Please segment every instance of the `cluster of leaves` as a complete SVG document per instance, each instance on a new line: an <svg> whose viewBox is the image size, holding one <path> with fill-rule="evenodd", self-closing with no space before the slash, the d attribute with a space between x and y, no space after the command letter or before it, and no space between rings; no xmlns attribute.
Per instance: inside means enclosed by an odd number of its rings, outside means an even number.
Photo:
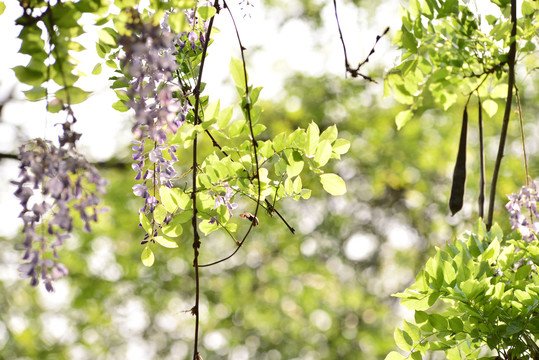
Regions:
<svg viewBox="0 0 539 360"><path fill-rule="evenodd" d="M281 133L272 140L253 141L253 137L262 136L266 126L260 122L262 110L257 104L261 89L248 86L243 61L233 58L230 63L230 73L236 85L244 119L234 119L234 107L221 108L220 101L210 103L208 96L199 95L205 83L198 83L206 48L212 41L206 38L207 22L217 13L214 7L199 7L196 12L186 12L188 29L174 36L165 29L154 29L149 25L139 24L140 30L131 25L126 27L133 31L128 35L149 46L136 46L136 40L127 41L125 34L121 41L125 54L117 72L122 75L113 78L115 88L120 99L116 106L120 111L135 108L137 122L133 130L139 141L134 147L134 168L141 183L134 187L135 194L145 198L145 204L139 213L140 223L146 233L142 261L149 267L154 261L152 242L171 248L178 247L176 241L183 232L183 227L193 216L193 185L183 179L187 173L178 176L175 171L168 171L174 161L180 166L189 164L188 158L181 155L181 150L187 151L192 148L196 137L207 135L218 150L206 153L197 168L196 186L197 216L201 221L198 228L206 235L221 228L239 244L234 234L238 228L237 223L229 221L238 205L232 201L239 196L261 203L265 202L267 211L272 215L278 201L291 196L296 200L310 197L310 190L303 187L300 173L306 168L319 175L322 186L332 195L343 195L347 189L344 181L335 173L325 173L322 169L332 157L337 159L349 149L349 142L339 138L336 126L327 127L322 133L315 123L291 133ZM148 43L144 34L153 32L156 37ZM161 36L168 39L169 49L164 48L165 43L156 39ZM140 61L141 52L151 53L154 48L155 56L147 55ZM148 105L147 98L153 98ZM171 120L162 121L163 117Z"/></svg>
<svg viewBox="0 0 539 360"><path fill-rule="evenodd" d="M82 74L76 69L77 62L70 53L84 50L83 46L75 39L85 33L83 26L79 22L84 13L90 13L100 15L106 13L108 6L105 2L89 0L83 0L78 2L66 2L56 1L53 6L50 2L42 1L21 1L20 4L24 11L22 15L15 23L23 27L18 37L22 41L19 53L28 55L32 58L26 66L18 66L13 69L19 81L32 86L31 90L25 91L27 99L31 101L36 101L47 98L48 102L47 107L50 112L57 112L65 108L65 106L84 102L90 93L74 85ZM51 95L51 81L60 88Z"/></svg>
<svg viewBox="0 0 539 360"><path fill-rule="evenodd" d="M444 250L436 249L436 254L428 260L424 268L417 276L415 282L405 292L394 295L401 298L401 304L414 312L415 324L404 320L402 329L397 328L394 336L398 347L407 353L407 357L393 351L385 359L420 359L429 351L444 351L448 359L495 359L488 350L494 350L502 359L538 359L539 348L536 344L539 327L539 276L536 269L539 264L539 247L537 242L529 243L520 239L520 234L514 232L505 236L499 227L495 224L488 233L484 224L479 221L474 233L466 233L447 246Z"/></svg>
<svg viewBox="0 0 539 360"><path fill-rule="evenodd" d="M387 96L392 92L398 102L408 106L396 116L397 128L403 127L424 104L424 99L431 96L437 104L445 110L457 102L459 95L467 96L475 91L483 98L482 107L489 116L494 116L498 109L498 100L505 97L507 93L507 85L503 83L509 53L511 25L509 1L491 1L499 7L499 15L483 15L473 9L471 3L454 0L449 1L429 0L412 0L408 9L404 10L401 30L397 32L394 41L403 51L400 64L386 74L383 94ZM517 37L520 58L533 53L537 42L535 36L538 26L539 6L536 1L524 0L521 7L522 15L518 23ZM484 25L485 20L489 26Z"/></svg>

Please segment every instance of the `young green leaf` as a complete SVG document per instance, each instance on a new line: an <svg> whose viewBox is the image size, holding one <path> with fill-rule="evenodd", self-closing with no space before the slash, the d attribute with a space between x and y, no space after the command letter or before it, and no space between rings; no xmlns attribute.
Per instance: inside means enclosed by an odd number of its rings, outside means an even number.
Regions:
<svg viewBox="0 0 539 360"><path fill-rule="evenodd" d="M77 87L69 86L57 91L55 94L56 97L64 102L72 105L81 103L86 100L91 93L83 90Z"/></svg>
<svg viewBox="0 0 539 360"><path fill-rule="evenodd" d="M153 265L155 258L153 253L149 246L146 246L143 251L141 255L141 259L144 266L150 267Z"/></svg>
<svg viewBox="0 0 539 360"><path fill-rule="evenodd" d="M322 166L326 165L330 158L332 153L332 148L330 142L327 140L322 140L318 145L315 155L314 160L318 165L318 166Z"/></svg>
<svg viewBox="0 0 539 360"><path fill-rule="evenodd" d="M197 11L200 17L204 20L208 20L216 14L216 10L214 7L210 6L200 6L202 7L198 7Z"/></svg>
<svg viewBox="0 0 539 360"><path fill-rule="evenodd" d="M33 87L32 89L25 91L24 92L26 96L26 98L30 101L38 101L46 97L47 93L46 89L42 87Z"/></svg>
<svg viewBox="0 0 539 360"><path fill-rule="evenodd" d="M143 228L146 232L148 234L152 234L152 228L150 223L148 219L145 214L146 213L140 212L139 213L139 221Z"/></svg>
<svg viewBox="0 0 539 360"><path fill-rule="evenodd" d="M156 223L161 224L163 223L165 218L166 218L167 212L167 211L163 205L160 204L156 206L153 213L153 218Z"/></svg>
<svg viewBox="0 0 539 360"><path fill-rule="evenodd" d="M175 242L171 240L169 240L164 237L160 236L157 236L152 239L154 240L158 243L164 247L169 248L178 248L178 244Z"/></svg>
<svg viewBox="0 0 539 360"><path fill-rule="evenodd" d="M236 58L232 57L230 63L230 73L234 81L238 88L245 89L245 80L243 68L243 62L240 60Z"/></svg>
<svg viewBox="0 0 539 360"><path fill-rule="evenodd" d="M490 99L486 99L482 104L482 107L491 118L496 114L498 106L496 102Z"/></svg>
<svg viewBox="0 0 539 360"><path fill-rule="evenodd" d="M316 150L318 146L320 133L319 134L319 129L315 122L311 122L308 127L307 130L307 140L305 148L305 152L307 156L311 157L314 156Z"/></svg>
<svg viewBox="0 0 539 360"><path fill-rule="evenodd" d="M91 73L94 75L99 75L101 73L102 69L102 65L103 64L99 63L95 65Z"/></svg>
<svg viewBox="0 0 539 360"><path fill-rule="evenodd" d="M167 236L172 237L179 237L183 232L183 230L182 223L186 222L182 216L178 215L177 216L173 218L171 222L162 228L162 233ZM179 214L183 214L186 212L183 212ZM192 214L192 211L189 212Z"/></svg>
<svg viewBox="0 0 539 360"><path fill-rule="evenodd" d="M399 112L396 117L395 120L397 126L397 130L403 129L401 128L412 118L413 114L412 110L404 110L400 112Z"/></svg>
<svg viewBox="0 0 539 360"><path fill-rule="evenodd" d="M161 200L161 201L164 207L168 212L173 213L177 210L178 206L178 204L173 196L173 191L169 188L166 186L162 186L159 188L159 192Z"/></svg>
<svg viewBox="0 0 539 360"><path fill-rule="evenodd" d="M391 351L385 358L384 360L405 360L406 358L406 357L395 351Z"/></svg>
<svg viewBox="0 0 539 360"><path fill-rule="evenodd" d="M320 175L320 180L323 187L325 191L334 196L342 195L346 193L346 184L340 176L330 173Z"/></svg>

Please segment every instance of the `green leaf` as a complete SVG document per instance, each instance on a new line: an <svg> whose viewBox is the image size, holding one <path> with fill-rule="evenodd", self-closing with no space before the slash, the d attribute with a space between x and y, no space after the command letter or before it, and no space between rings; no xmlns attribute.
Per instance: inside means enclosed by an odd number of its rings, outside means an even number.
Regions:
<svg viewBox="0 0 539 360"><path fill-rule="evenodd" d="M219 226L216 221L212 224L210 224L208 220L204 220L199 223L199 228L204 234L206 236L215 231L219 228Z"/></svg>
<svg viewBox="0 0 539 360"><path fill-rule="evenodd" d="M159 189L160 198L163 205L168 212L173 213L177 210L178 206L178 204L175 200L173 196L173 191L169 188L166 186L161 186Z"/></svg>
<svg viewBox="0 0 539 360"><path fill-rule="evenodd" d="M72 105L81 103L87 99L91 92L87 92L77 87L71 86L63 88L55 93L56 98L60 99L64 102Z"/></svg>
<svg viewBox="0 0 539 360"><path fill-rule="evenodd" d="M179 237L183 232L183 228L182 224L187 221L185 221L185 216L178 215L173 218L170 223L162 228L162 231L164 235L171 237ZM191 218L192 214L192 210L189 210L190 216L186 219L188 220ZM179 214L183 214L186 212L183 212Z"/></svg>
<svg viewBox="0 0 539 360"><path fill-rule="evenodd" d="M233 114L233 107L228 107L220 111L217 121L217 126L221 129L225 129L228 124L232 118Z"/></svg>
<svg viewBox="0 0 539 360"><path fill-rule="evenodd" d="M318 165L318 166L322 166L326 165L330 158L332 153L332 148L330 142L327 140L322 140L318 145L315 155L314 160Z"/></svg>
<svg viewBox="0 0 539 360"><path fill-rule="evenodd" d="M448 322L446 318L443 316L439 314L430 314L429 317L429 322L433 327L433 328L438 330L441 331L447 330L448 326Z"/></svg>
<svg viewBox="0 0 539 360"><path fill-rule="evenodd" d="M490 99L487 99L482 103L482 107L491 118L496 114L498 106L496 102Z"/></svg>
<svg viewBox="0 0 539 360"><path fill-rule="evenodd" d="M286 157L287 162L288 162L286 170L287 172L289 177L293 177L299 175L303 169L304 165L304 162L302 157L300 153L296 151L292 151L290 155Z"/></svg>
<svg viewBox="0 0 539 360"><path fill-rule="evenodd" d="M35 86L40 86L45 79L45 74L43 71L22 66L17 66L13 68L13 69L18 80L24 83Z"/></svg>
<svg viewBox="0 0 539 360"><path fill-rule="evenodd" d="M94 75L99 75L102 71L102 65L103 64L99 63L98 64L97 63L91 73Z"/></svg>
<svg viewBox="0 0 539 360"><path fill-rule="evenodd" d="M179 208L186 210L191 208L192 204L192 202L191 197L187 194L181 189L178 188L169 189L171 190L171 195L176 204L178 204Z"/></svg>
<svg viewBox="0 0 539 360"><path fill-rule="evenodd" d="M203 20L207 20L214 16L216 14L216 10L214 7L210 6L202 6L198 8L197 11L199 15Z"/></svg>
<svg viewBox="0 0 539 360"><path fill-rule="evenodd" d="M109 28L105 28L98 31L99 41L102 43L115 47L117 46L117 35L113 29Z"/></svg>
<svg viewBox="0 0 539 360"><path fill-rule="evenodd" d="M145 214L146 213L140 212L139 213L139 221L146 233L151 235L152 233L152 227L149 220L148 219Z"/></svg>
<svg viewBox="0 0 539 360"><path fill-rule="evenodd" d="M406 359L406 357L395 351L391 351L385 358L384 360L402 360Z"/></svg>
<svg viewBox="0 0 539 360"><path fill-rule="evenodd" d="M120 112L127 112L129 109L122 100L118 100L112 104L112 108Z"/></svg>
<svg viewBox="0 0 539 360"><path fill-rule="evenodd" d="M173 33L179 34L180 33L187 30L188 28L188 22L187 24L185 13L180 11L181 12L175 12L169 13L168 18L168 22Z"/></svg>
<svg viewBox="0 0 539 360"><path fill-rule="evenodd" d="M319 142L322 142L323 140L327 140L331 143L333 143L337 138L338 134L338 130L336 126L337 125L332 125L325 130L321 133L319 138Z"/></svg>
<svg viewBox="0 0 539 360"><path fill-rule="evenodd" d="M320 175L320 180L323 187L325 191L334 196L342 195L346 193L346 184L342 178L335 174L329 173Z"/></svg>
<svg viewBox="0 0 539 360"><path fill-rule="evenodd" d="M350 147L350 143L348 140L344 139L338 139L333 143L332 148L334 152L340 155L347 153Z"/></svg>
<svg viewBox="0 0 539 360"><path fill-rule="evenodd" d="M161 236L157 236L152 239L156 241L156 242L164 247L169 248L178 248L178 244L175 242L171 240L169 240Z"/></svg>
<svg viewBox="0 0 539 360"><path fill-rule="evenodd" d="M274 138L273 143L273 149L276 151L274 152L279 152L285 149L286 145L286 132L285 134L284 132L279 134Z"/></svg>
<svg viewBox="0 0 539 360"><path fill-rule="evenodd" d="M454 317L449 319L449 326L452 331L457 332L463 331L464 326L462 321L461 319L457 317Z"/></svg>
<svg viewBox="0 0 539 360"><path fill-rule="evenodd" d="M306 132L307 136L305 150L306 155L310 157L314 156L316 150L319 142L319 134L320 134L318 126L313 122L311 122L308 127Z"/></svg>
<svg viewBox="0 0 539 360"><path fill-rule="evenodd" d="M402 129L407 122L413 117L413 113L412 110L405 110L400 112L399 112L396 117L395 120L397 127L398 130Z"/></svg>
<svg viewBox="0 0 539 360"><path fill-rule="evenodd" d="M394 339L397 346L401 349L405 351L409 351L412 349L413 343L413 342L409 334L402 330L398 328L396 328L394 332Z"/></svg>
<svg viewBox="0 0 539 360"><path fill-rule="evenodd" d="M37 101L41 100L46 97L47 93L46 89L42 87L34 87L30 90L24 91L26 98L30 101Z"/></svg>
<svg viewBox="0 0 539 360"><path fill-rule="evenodd" d="M161 224L162 224L167 214L167 211L163 205L160 204L156 206L153 213L153 218L156 223Z"/></svg>
<svg viewBox="0 0 539 360"><path fill-rule="evenodd" d="M230 63L229 68L230 66L230 73L234 81L234 82L239 88L244 89L246 87L242 61L236 58L232 57Z"/></svg>
<svg viewBox="0 0 539 360"><path fill-rule="evenodd" d="M302 186L302 181L300 176L297 176L295 180L293 182L293 191L295 194L299 194L301 192Z"/></svg>
<svg viewBox="0 0 539 360"><path fill-rule="evenodd" d="M6 6L5 6L4 2L0 2L0 15L2 15L4 13L5 9Z"/></svg>
<svg viewBox="0 0 539 360"><path fill-rule="evenodd" d="M534 11L534 7L527 1L523 1L522 5L521 6L522 15L526 16L530 16L533 15Z"/></svg>
<svg viewBox="0 0 539 360"><path fill-rule="evenodd" d="M155 258L153 253L149 246L146 246L143 251L141 255L141 259L144 266L150 267L153 265Z"/></svg>

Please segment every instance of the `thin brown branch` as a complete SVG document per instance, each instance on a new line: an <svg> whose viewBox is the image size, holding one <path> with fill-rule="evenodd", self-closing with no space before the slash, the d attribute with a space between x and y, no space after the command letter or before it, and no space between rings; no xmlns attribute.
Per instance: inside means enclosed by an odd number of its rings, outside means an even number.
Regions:
<svg viewBox="0 0 539 360"><path fill-rule="evenodd" d="M349 61L346 47L342 32L338 15L337 6L336 0L333 0L335 16L338 28L339 36L342 44L345 60L345 69L347 74L349 73L353 78L360 77L371 82L378 83L370 77L359 72L360 68L369 61L371 55L374 54L376 45L381 38L388 33L390 28L388 26L381 35L377 35L374 45L371 50L367 56L363 61L358 64L356 68L351 68Z"/></svg>
<svg viewBox="0 0 539 360"><path fill-rule="evenodd" d="M253 125L251 111L251 102L249 94L249 89L245 57L244 53L246 49L243 45L239 33L234 17L227 3L223 0L223 6L228 12L233 23L235 29L237 40L240 50L242 59L243 73L245 85L245 112L247 117L252 144L254 158L255 160L255 173L253 174L256 179L257 185L257 199L253 217L257 218L258 212L260 207L261 191L259 171L258 150L257 152L258 143L257 145L253 129ZM252 221L247 231L233 252L227 256L221 259L208 264L198 265L201 267L208 267L226 261L236 254L243 245L256 223Z"/></svg>
<svg viewBox="0 0 539 360"><path fill-rule="evenodd" d="M511 111L513 92L513 88L515 84L515 73L516 51L517 42L516 38L517 32L517 12L516 0L511 0L511 20L512 24L511 37L511 42L508 57L508 64L509 68L508 73L508 91L506 101L502 127L498 151L491 184L490 195L488 218L486 224L487 230L489 230L493 223L493 217L496 194L496 187L504 151Z"/></svg>
<svg viewBox="0 0 539 360"><path fill-rule="evenodd" d="M192 167L193 171L192 178L192 184L193 190L192 194L193 210L192 222L193 234L193 249L194 255L193 264L195 271L195 304L192 312L195 317L195 324L194 345L193 360L200 359L200 354L198 349L199 331L199 322L200 284L200 278L198 260L199 262L200 236L198 232L197 215L197 180L198 166L197 153L198 135L196 132L193 144L193 152ZM194 121L196 126L201 122L199 114L200 100L200 91L202 82L202 78L206 57L207 49L210 42L210 36L215 16L210 19L204 41L201 60L199 73L194 91L195 100L194 113L195 119ZM218 0L215 0L214 7L218 9Z"/></svg>

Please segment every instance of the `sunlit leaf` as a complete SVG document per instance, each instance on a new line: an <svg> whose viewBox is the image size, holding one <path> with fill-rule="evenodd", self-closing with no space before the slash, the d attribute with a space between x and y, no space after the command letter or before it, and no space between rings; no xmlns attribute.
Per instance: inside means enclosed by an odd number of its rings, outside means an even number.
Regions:
<svg viewBox="0 0 539 360"><path fill-rule="evenodd" d="M320 175L320 180L323 187L325 191L326 191L330 194L335 196L342 195L346 193L346 184L342 178L335 174L329 173Z"/></svg>
<svg viewBox="0 0 539 360"><path fill-rule="evenodd" d="M162 246L168 248L177 248L178 246L179 245L175 242L171 240L169 240L161 236L157 236L152 239Z"/></svg>
<svg viewBox="0 0 539 360"><path fill-rule="evenodd" d="M141 259L144 266L150 267L153 265L155 258L153 253L149 246L146 246L143 251L141 255Z"/></svg>
<svg viewBox="0 0 539 360"><path fill-rule="evenodd" d="M216 14L216 10L214 7L210 6L199 6L197 10L198 13L203 20L208 20Z"/></svg>

